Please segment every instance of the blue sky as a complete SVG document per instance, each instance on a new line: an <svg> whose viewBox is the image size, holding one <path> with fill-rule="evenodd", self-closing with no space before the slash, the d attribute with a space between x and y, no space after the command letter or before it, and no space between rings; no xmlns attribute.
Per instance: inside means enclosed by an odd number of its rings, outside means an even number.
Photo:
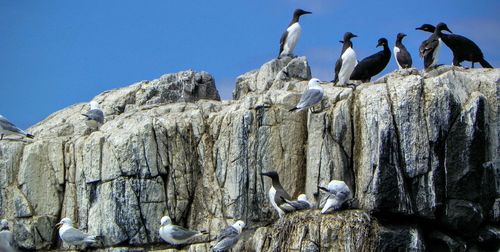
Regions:
<svg viewBox="0 0 500 252"><path fill-rule="evenodd" d="M280 35L286 27L295 8L301 8L314 12L300 20L303 28L302 37L294 53L307 56L314 76L324 80L332 80L333 66L341 48L340 40L344 32L350 31L358 35L353 41L359 59L363 58L379 50L375 48L378 38L387 37L392 48L397 32L403 32L409 35L403 40L412 55L416 66L421 69L422 63L417 54L418 45L430 35L413 29L423 23L446 22L453 32L469 37L481 47L488 61L497 68L500 64L500 0L469 1L461 0L431 1L426 0L414 1L305 0L203 1L174 1L158 0L136 1L125 0L115 1L76 1L0 0L0 113L22 128L27 128L56 111L73 104L88 101L101 92L111 89L126 86L141 80L155 79L164 74L190 69L207 71L214 75L218 89L223 99L230 99L235 79L238 75L257 68L277 55ZM451 56L447 48L443 48L440 59L441 63L451 64ZM392 58L384 73L392 71L397 67Z"/></svg>

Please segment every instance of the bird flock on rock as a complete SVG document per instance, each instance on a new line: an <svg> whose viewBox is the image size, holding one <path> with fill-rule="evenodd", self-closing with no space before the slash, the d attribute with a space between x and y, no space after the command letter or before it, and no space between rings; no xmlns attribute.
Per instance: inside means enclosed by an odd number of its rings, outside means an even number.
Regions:
<svg viewBox="0 0 500 252"><path fill-rule="evenodd" d="M472 61L472 68L477 61L483 68L493 68L486 60L480 48L471 40L463 36L453 34L445 23L440 23L435 26L429 24L425 24L415 29L431 33L430 37L422 43L419 49L419 56L423 58L425 70L438 66L438 56L442 42L451 49L453 56L453 66L459 66L464 61ZM369 82L371 78L381 72L390 61L391 53L388 40L384 37L378 40L377 47L382 47L382 50L358 62L352 39L359 36L347 31L343 36L341 53L335 64L333 83L341 86L346 85L352 85L351 81ZM305 194L298 195L294 201L281 184L278 173L274 171L262 172L261 176L271 177L271 186L268 193L270 203L277 213L280 219L289 213L313 208L313 204L309 202ZM168 243L177 246L188 244L198 237L206 235L206 231L191 230L174 224L169 216L163 216L160 221L159 236ZM326 193L326 201L318 206L323 214L342 209L347 201L351 196L351 192L345 181L333 180L325 187L318 185L318 191ZM293 52L300 38L302 28L299 23L300 16L312 13L298 8L293 14L291 22L281 37L278 58L289 57L295 57ZM66 244L72 246L84 246L96 243L104 237L87 234L73 227L73 221L68 218L64 218L55 226L59 226L59 237ZM211 251L228 251L236 244L239 239L245 224L242 220L236 220L233 224L221 230L217 236ZM299 102L290 111L301 111L312 107L321 102L324 94L321 84L326 84L315 77L308 81L308 88L303 92ZM403 44L404 33L398 33L393 51L395 59L399 69L412 68L412 57ZM90 101L90 110L83 114L87 127L92 130L98 130L105 122L105 117L103 112L96 101ZM0 251L14 251L13 236L6 219L0 221ZM20 129L0 114L0 141L7 135L18 135L29 138L34 138L34 136Z"/></svg>

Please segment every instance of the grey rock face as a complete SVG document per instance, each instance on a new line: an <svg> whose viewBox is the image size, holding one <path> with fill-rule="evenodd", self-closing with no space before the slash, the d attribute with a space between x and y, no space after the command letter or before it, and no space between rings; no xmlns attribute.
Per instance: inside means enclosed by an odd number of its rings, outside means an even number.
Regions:
<svg viewBox="0 0 500 252"><path fill-rule="evenodd" d="M314 113L306 111L294 113L288 112L297 102L312 75L306 58L285 58L268 62L259 69L240 76L237 81L233 101L220 101L213 78L208 74L189 71L164 76L160 79L106 92L94 98L102 107L107 119L99 131L88 133L80 113L89 109L84 105L75 105L55 113L30 129L38 138L29 142L0 141L0 215L12 220L16 243L22 249L67 249L56 238L54 226L63 216L73 219L77 227L89 233L103 236L102 244L97 245L97 251L162 251L171 247L163 243L158 234L160 217L169 215L174 223L194 229L206 229L211 234L200 238L200 243L187 247L187 251L207 251L217 231L239 219L248 224L235 250L269 251L293 249L307 251L422 249L443 246L457 248L495 244L500 208L500 177L498 169L499 132L498 127L500 70L443 68L421 76L417 71L394 72L374 83L363 84L354 89L324 85L325 97ZM346 210L327 215L311 210L289 215L280 223L266 196L271 183L258 174L272 170L278 171L283 187L294 197L303 192L310 198L318 193L317 184L325 185L332 179L345 180L361 210ZM402 223L380 221L397 217ZM316 207L323 199L319 197L314 200Z"/></svg>

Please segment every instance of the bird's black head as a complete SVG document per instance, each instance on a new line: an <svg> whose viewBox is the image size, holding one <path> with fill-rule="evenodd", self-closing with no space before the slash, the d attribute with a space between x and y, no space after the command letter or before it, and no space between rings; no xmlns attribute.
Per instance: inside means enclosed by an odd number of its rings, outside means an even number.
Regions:
<svg viewBox="0 0 500 252"><path fill-rule="evenodd" d="M385 38L380 38L378 41L378 43L376 47L383 46L388 46L388 40Z"/></svg>
<svg viewBox="0 0 500 252"><path fill-rule="evenodd" d="M433 33L435 31L435 27L433 25L429 24L424 24L421 26L416 28L416 30L420 30Z"/></svg>
<svg viewBox="0 0 500 252"><path fill-rule="evenodd" d="M311 14L312 12L301 10L303 9L296 9L294 12L294 17L299 17L306 14Z"/></svg>
<svg viewBox="0 0 500 252"><path fill-rule="evenodd" d="M344 35L343 41L347 41L351 39L352 38L357 37L357 35L353 34L350 32L346 32Z"/></svg>
<svg viewBox="0 0 500 252"><path fill-rule="evenodd" d="M443 31L447 31L451 33L453 32L448 28L446 24L442 22L441 21L438 25L437 23L436 30Z"/></svg>
<svg viewBox="0 0 500 252"><path fill-rule="evenodd" d="M402 33L398 33L397 35L397 39L401 39L405 37L406 36L408 36L406 34Z"/></svg>
<svg viewBox="0 0 500 252"><path fill-rule="evenodd" d="M265 172L261 173L261 175L270 177L271 178L279 178L278 173L274 171L268 171L270 172Z"/></svg>

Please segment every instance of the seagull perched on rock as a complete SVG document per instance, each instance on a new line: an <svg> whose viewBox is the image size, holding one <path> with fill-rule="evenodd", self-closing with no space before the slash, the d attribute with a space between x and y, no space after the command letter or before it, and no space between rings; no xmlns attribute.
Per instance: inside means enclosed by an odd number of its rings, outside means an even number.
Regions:
<svg viewBox="0 0 500 252"><path fill-rule="evenodd" d="M286 199L282 197L282 200L286 202L282 204L279 207L286 213L308 209L312 207L311 203L307 200L307 196L304 194L300 194L297 199L296 201L291 201Z"/></svg>
<svg viewBox="0 0 500 252"><path fill-rule="evenodd" d="M279 217L282 218L285 214L284 210L279 207L287 202L284 200L291 200L291 198L287 192L284 189L280 183L279 177L278 173L274 171L270 171L270 172L261 173L261 175L269 177L272 179L272 185L268 193L269 199L272 205L278 213Z"/></svg>
<svg viewBox="0 0 500 252"><path fill-rule="evenodd" d="M301 9L296 9L293 14L293 17L286 31L282 35L280 39L280 49L278 58L285 56L293 56L293 52L301 35L301 27L299 23L299 19L301 15L307 14L311 14L311 12L305 11Z"/></svg>
<svg viewBox="0 0 500 252"><path fill-rule="evenodd" d="M322 210L321 209L321 213L325 213L330 209L338 210L342 205L349 197L351 192L349 188L344 181L335 180L331 180L333 181L330 181L327 188L322 187L318 185L318 188L328 193L329 194L326 202Z"/></svg>
<svg viewBox="0 0 500 252"><path fill-rule="evenodd" d="M84 233L81 231L77 229L72 226L73 224L72 220L68 218L63 218L60 222L55 225L60 227L59 228L59 235L62 241L69 245L74 245L78 246L84 244L86 245L95 243L97 240L98 236L91 235Z"/></svg>
<svg viewBox="0 0 500 252"><path fill-rule="evenodd" d="M13 235L9 228L9 224L7 220L3 218L0 222L0 251L3 252L13 252L15 251L13 247Z"/></svg>
<svg viewBox="0 0 500 252"><path fill-rule="evenodd" d="M322 83L319 79L315 78L313 78L308 82L308 86L307 88L303 93L300 99L300 100L295 107L289 110L290 111L300 111L311 107L321 102L322 99L324 95L324 91L320 85Z"/></svg>
<svg viewBox="0 0 500 252"><path fill-rule="evenodd" d="M212 251L215 252L221 252L230 250L238 241L243 228L245 227L245 223L243 221L239 220L232 224L234 225L229 226L222 230L220 232L217 237L217 243L212 247Z"/></svg>
<svg viewBox="0 0 500 252"><path fill-rule="evenodd" d="M97 129L104 124L104 114L103 112L96 101L91 101L90 104L90 109L87 113L83 114L81 114L87 118L86 125L90 128L94 130Z"/></svg>
<svg viewBox="0 0 500 252"><path fill-rule="evenodd" d="M208 233L205 231L196 231L187 229L183 227L172 224L172 222L169 216L163 216L161 219L161 226L159 230L160 237L168 243L174 245L181 245L187 243L194 238Z"/></svg>
<svg viewBox="0 0 500 252"><path fill-rule="evenodd" d="M4 116L0 115L0 140L2 140L5 134L6 135L21 135L30 138L34 138L34 136L22 130L17 127L6 118Z"/></svg>

